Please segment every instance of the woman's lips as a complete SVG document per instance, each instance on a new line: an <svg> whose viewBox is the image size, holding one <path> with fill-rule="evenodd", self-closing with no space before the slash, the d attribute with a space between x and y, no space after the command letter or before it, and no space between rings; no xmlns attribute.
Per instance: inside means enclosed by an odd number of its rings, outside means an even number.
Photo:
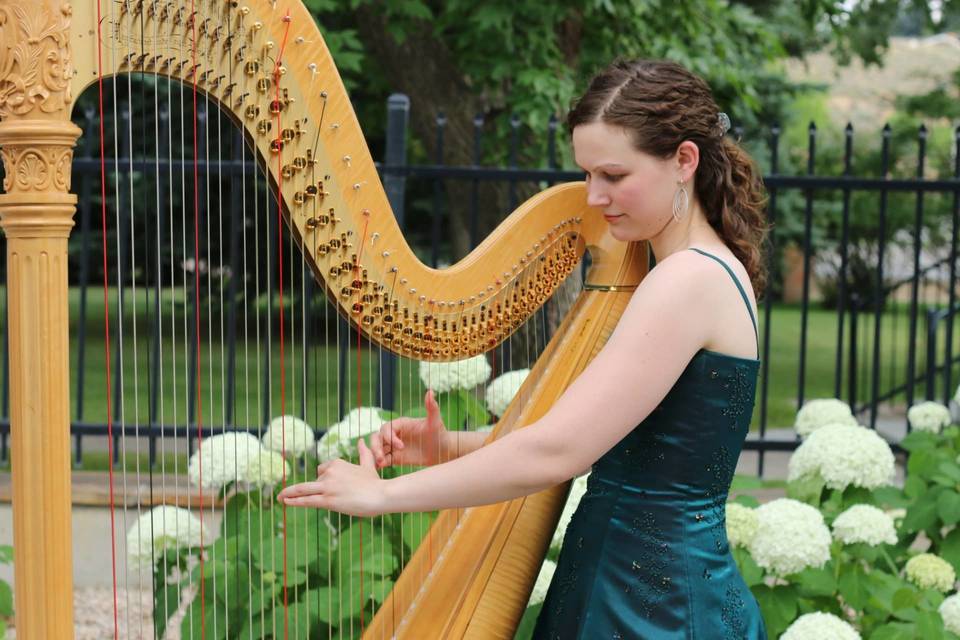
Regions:
<svg viewBox="0 0 960 640"><path fill-rule="evenodd" d="M608 223L616 220L622 218L624 214L604 214L603 216L604 218Z"/></svg>

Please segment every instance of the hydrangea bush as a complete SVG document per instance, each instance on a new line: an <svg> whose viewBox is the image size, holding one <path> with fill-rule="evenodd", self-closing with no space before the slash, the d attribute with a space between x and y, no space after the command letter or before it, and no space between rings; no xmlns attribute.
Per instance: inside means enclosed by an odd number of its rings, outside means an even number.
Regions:
<svg viewBox="0 0 960 640"><path fill-rule="evenodd" d="M857 422L848 404L836 399L816 399L806 402L798 412L795 421L795 428L800 437L806 437L823 426L834 424L857 426Z"/></svg>
<svg viewBox="0 0 960 640"><path fill-rule="evenodd" d="M340 457L358 461L357 440L379 430L392 415L377 407L359 407L348 412L343 419L317 432L305 420L289 415L275 417L258 436L240 431L213 435L203 439L186 466L191 490L203 489L203 510L197 502L188 509L163 505L141 515L127 531L128 567L133 571L152 576L154 600L154 637L163 638L186 593L194 594L180 625L180 637L193 640L202 636L228 639L272 637L277 616L284 616L283 584L287 581L287 622L299 637L358 637L362 619L370 620L400 574L402 559L410 559L437 514L422 514L415 518L383 517L375 520L375 526L360 526L359 519L307 509L284 508L276 502L276 493L285 485L314 479L316 466L322 461ZM526 370L504 373L484 389L492 371L485 358L480 357L457 363L432 363L421 367L422 380L434 389L445 424L452 430L466 426L490 430L484 398L495 416L506 410L527 374ZM539 608L556 564L545 563L530 602ZM375 561L361 562L361 549L376 550ZM400 471L390 468L381 471L385 478L397 475ZM206 606L206 629L201 623L201 602ZM363 600L356 590L361 581L365 584ZM215 618L219 621L216 630L208 624Z"/></svg>
<svg viewBox="0 0 960 640"><path fill-rule="evenodd" d="M950 425L947 407L925 402L910 409L911 432L900 444L908 453L906 478L902 487L894 486L895 468L892 448L874 431L857 425L845 403L820 399L805 405L796 418L797 431L805 438L790 459L787 497L757 506L756 500L742 497L727 506L727 531L732 553L761 608L770 638L785 640L847 640L857 638L868 640L960 639L960 596L955 593L960 551L960 428Z"/></svg>

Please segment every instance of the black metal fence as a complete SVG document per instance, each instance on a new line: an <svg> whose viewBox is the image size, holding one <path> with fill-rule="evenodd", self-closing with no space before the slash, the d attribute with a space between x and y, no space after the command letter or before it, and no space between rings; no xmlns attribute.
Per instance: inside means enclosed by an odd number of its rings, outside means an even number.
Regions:
<svg viewBox="0 0 960 640"><path fill-rule="evenodd" d="M743 141L761 164L769 195L770 263L775 288L760 301L762 371L754 419L755 433L745 446L760 452L758 471L762 476L764 451L793 449L796 439L769 429L791 426L787 416L812 397L836 396L850 403L866 425L905 424L905 409L923 398L949 402L957 382L960 345L956 335L958 232L960 225L960 128L951 132L949 145L941 144L936 168L929 168L928 131L923 127L908 136L885 127L866 159L854 153L854 130L850 126L820 154L817 146L825 136L811 124L804 149L783 148L785 135L778 126ZM443 229L451 204L447 195L450 184L468 185L469 199L462 204L471 245L478 243L482 189L492 184L508 185L505 215L516 206L521 192L583 177L580 171L560 169L557 122L552 118L544 139L538 138L512 117L498 139L506 141L506 166L483 165L484 137L492 125L479 116L474 120L473 165L450 166L444 162L446 117L438 115L428 163L408 164L410 100L397 94L388 100L385 157L379 168L395 215L414 237L420 237L433 266L451 253ZM90 287L98 287L99 160L95 135L84 136L74 162L73 186L79 195L77 227L71 240L71 285L79 299L72 327L75 459L82 459L84 435L106 435L106 424L89 418L84 405ZM218 119L214 146L198 149L199 172L216 186L202 196L211 217L217 198L235 204L244 197L260 203L267 225L276 223L261 189L237 182L258 171L234 126ZM175 158L165 145L178 126L162 111L153 124L161 150L137 153L141 141L127 125L118 129L116 158L107 167L113 181L156 172L159 181L178 172L186 183L193 166L188 153ZM188 438L196 434L193 405L184 424L165 424L157 415L157 386L152 389L150 416L141 426L123 425L125 434L149 438L151 462L156 456L156 437ZM230 395L219 426L204 426L204 433L235 427L237 332L230 321L220 354L227 362L223 372ZM143 279L145 299L155 296L178 275L164 265L145 267L145 275L121 276L116 309L124 311L123 277ZM133 187L127 195L118 190L118 252L129 251L121 236L137 234ZM234 274L242 270L250 247L243 248L246 220L229 219L229 264ZM395 370L390 358L380 357L376 395L386 408L392 407ZM518 149L533 139L545 149L539 166L518 166ZM3 344L2 416L9 416L8 341ZM233 317L237 278L231 278L218 291ZM297 406L287 412L307 413L308 375L306 363ZM0 458L7 460L9 417L0 418ZM276 275L266 266L264 292L269 300ZM314 294L309 276L298 282L305 300ZM147 341L156 361L161 337L156 331ZM213 126L204 110L198 114L208 140ZM85 131L94 131L95 113L85 113ZM275 260L274 247L264 249L265 266ZM258 420L269 421L271 408L266 402ZM261 354L264 371L271 371L270 353ZM346 380L343 348L337 376ZM116 384L114 404L119 407L123 384ZM118 118L128 125L129 114L120 106ZM203 255L210 257L223 248L206 247ZM187 254L165 256L171 265ZM269 396L269 374L260 392ZM340 416L346 405L342 390L339 397ZM139 207L140 216L149 217L150 207ZM911 162L902 151L913 147Z"/></svg>

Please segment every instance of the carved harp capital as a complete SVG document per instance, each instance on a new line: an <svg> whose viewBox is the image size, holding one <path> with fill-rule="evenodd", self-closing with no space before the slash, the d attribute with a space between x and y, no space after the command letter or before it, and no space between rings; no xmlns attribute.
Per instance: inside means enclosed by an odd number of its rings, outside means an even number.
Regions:
<svg viewBox="0 0 960 640"><path fill-rule="evenodd" d="M28 0L0 5L0 153L4 166L3 194L0 198L0 223L9 237L66 237L72 225L76 196L69 194L73 151L81 130L69 121L72 99L70 82L73 76L69 31L72 9L70 3L47 0Z"/></svg>
<svg viewBox="0 0 960 640"><path fill-rule="evenodd" d="M33 0L0 6L0 119L7 120L13 117L25 117L37 119L68 119L72 100L70 81L73 76L69 32L72 7L68 2Z"/></svg>

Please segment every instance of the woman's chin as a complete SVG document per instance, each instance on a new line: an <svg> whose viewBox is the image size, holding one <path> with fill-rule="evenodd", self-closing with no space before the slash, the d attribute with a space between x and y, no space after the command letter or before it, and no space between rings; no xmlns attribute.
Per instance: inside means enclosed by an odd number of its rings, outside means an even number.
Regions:
<svg viewBox="0 0 960 640"><path fill-rule="evenodd" d="M609 230L611 236L615 239L622 242L629 242L647 239L646 238L638 237L643 234L638 234L635 230L631 232L632 231L619 225L610 225Z"/></svg>

